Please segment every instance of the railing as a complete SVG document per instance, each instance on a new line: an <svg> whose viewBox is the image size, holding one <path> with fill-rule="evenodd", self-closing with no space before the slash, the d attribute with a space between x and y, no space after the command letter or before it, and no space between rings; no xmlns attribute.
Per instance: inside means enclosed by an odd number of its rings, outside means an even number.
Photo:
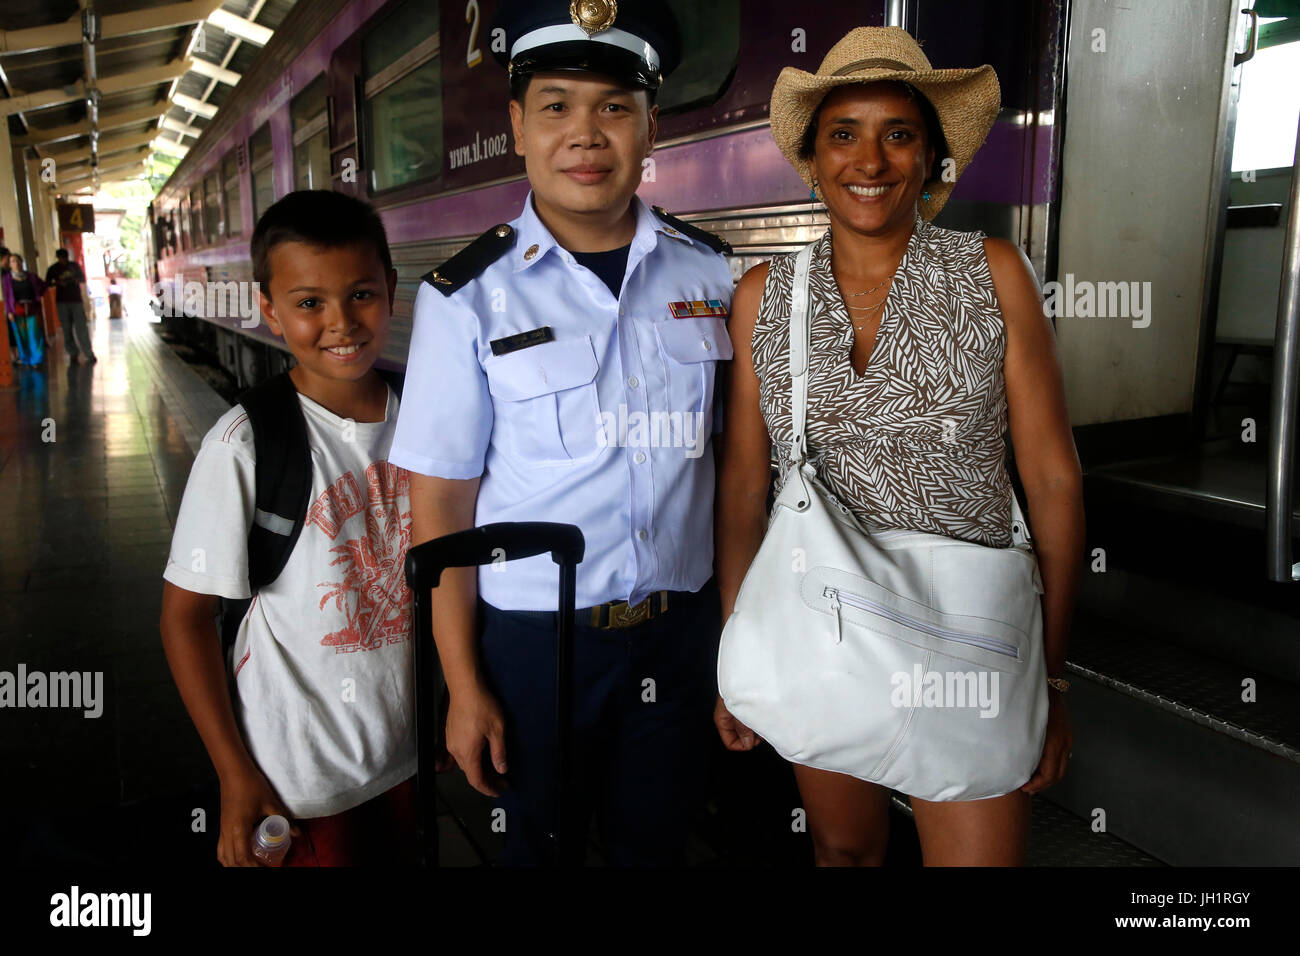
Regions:
<svg viewBox="0 0 1300 956"><path fill-rule="evenodd" d="M1266 556L1268 578L1276 582L1300 581L1300 564L1295 563L1292 551L1294 491L1293 484L1297 423L1297 398L1300 393L1300 131L1298 127L1296 163L1293 167L1275 338L1273 380L1270 418L1272 427L1269 451L1266 523Z"/></svg>

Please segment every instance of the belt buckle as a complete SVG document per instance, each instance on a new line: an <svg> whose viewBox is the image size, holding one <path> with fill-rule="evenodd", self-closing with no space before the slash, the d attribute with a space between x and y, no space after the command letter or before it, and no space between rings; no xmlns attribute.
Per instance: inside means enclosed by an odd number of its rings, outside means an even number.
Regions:
<svg viewBox="0 0 1300 956"><path fill-rule="evenodd" d="M611 606L609 610L609 628L620 628L634 626L649 619L651 613L650 598L647 598L637 605L633 606L623 602Z"/></svg>

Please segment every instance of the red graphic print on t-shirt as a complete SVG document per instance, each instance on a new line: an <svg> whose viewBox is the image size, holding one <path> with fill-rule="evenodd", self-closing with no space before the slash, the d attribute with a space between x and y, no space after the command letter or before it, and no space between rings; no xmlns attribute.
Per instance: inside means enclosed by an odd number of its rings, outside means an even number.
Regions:
<svg viewBox="0 0 1300 956"><path fill-rule="evenodd" d="M330 549L336 556L330 566L343 566L344 580L317 584L327 590L319 603L322 611L330 600L347 618L347 624L340 630L325 635L320 642L340 653L374 649L410 639L410 592L405 579L403 564L411 539L411 511L398 512L398 502L409 497L409 473L387 462L374 462L366 468L367 489L364 496L352 472L345 473L313 503L306 520L334 541L350 517L365 512L366 537L348 540Z"/></svg>

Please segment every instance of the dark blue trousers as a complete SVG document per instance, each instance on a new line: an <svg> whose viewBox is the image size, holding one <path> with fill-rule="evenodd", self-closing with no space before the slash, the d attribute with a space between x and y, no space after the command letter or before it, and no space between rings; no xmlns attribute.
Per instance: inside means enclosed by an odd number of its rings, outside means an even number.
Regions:
<svg viewBox="0 0 1300 956"><path fill-rule="evenodd" d="M579 622L574 631L574 758L577 782L570 833L585 837L594 812L606 863L621 866L682 865L688 830L702 797L707 758L714 731L711 717L716 695L716 661L721 626L718 593L712 581L697 593L671 592L667 613L630 628L601 630ZM504 712L508 786L498 803L505 811L505 842L501 862L511 866L549 863L555 765L555 665L556 617L553 613L504 611L479 602L481 661ZM574 855L580 863L585 847L577 846Z"/></svg>

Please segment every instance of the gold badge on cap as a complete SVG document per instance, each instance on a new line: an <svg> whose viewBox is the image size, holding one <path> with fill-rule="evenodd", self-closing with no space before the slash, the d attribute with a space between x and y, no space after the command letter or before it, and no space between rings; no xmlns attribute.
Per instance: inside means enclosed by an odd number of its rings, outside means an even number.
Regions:
<svg viewBox="0 0 1300 956"><path fill-rule="evenodd" d="M570 15L572 22L584 31L588 37L607 29L613 25L618 12L616 0L570 0Z"/></svg>

